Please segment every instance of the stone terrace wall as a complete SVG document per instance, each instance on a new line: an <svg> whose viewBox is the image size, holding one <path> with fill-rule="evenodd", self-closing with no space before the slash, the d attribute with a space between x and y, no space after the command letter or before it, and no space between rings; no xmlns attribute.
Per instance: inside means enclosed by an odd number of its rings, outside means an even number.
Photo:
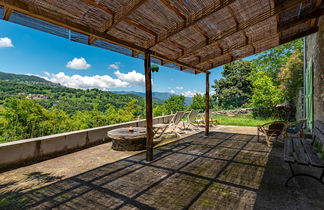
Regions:
<svg viewBox="0 0 324 210"><path fill-rule="evenodd" d="M22 140L0 144L0 170L4 170L9 168L16 167L37 161L39 161L76 151L85 148L110 141L107 137L107 132L117 128L133 126L136 127L142 127L146 126L146 120L139 120L124 123L116 124L100 127L70 132L53 135L30 139ZM174 115L167 115L165 116L154 118L153 122L154 124L161 123L168 123Z"/></svg>
<svg viewBox="0 0 324 210"><path fill-rule="evenodd" d="M218 115L224 115L233 116L243 114L251 113L254 109L252 108L243 108L239 109L233 110L228 110L214 111L213 114Z"/></svg>

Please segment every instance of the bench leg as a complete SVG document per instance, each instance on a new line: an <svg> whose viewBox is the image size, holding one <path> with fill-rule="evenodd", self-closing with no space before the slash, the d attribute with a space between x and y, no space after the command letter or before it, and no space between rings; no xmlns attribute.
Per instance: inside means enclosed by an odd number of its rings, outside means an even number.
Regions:
<svg viewBox="0 0 324 210"><path fill-rule="evenodd" d="M301 173L295 174L293 169L291 163L288 163L291 171L292 172L292 176L289 177L286 181L285 186L287 187L290 180L294 178L294 177L303 176L309 177L314 179L321 183L323 186L324 184L324 182L322 180L324 176L324 168L320 177L320 178L314 176L309 174Z"/></svg>

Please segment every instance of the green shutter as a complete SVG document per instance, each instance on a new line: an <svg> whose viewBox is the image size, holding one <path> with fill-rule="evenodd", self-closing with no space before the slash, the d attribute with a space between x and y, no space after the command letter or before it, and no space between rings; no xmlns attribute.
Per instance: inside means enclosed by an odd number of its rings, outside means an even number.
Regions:
<svg viewBox="0 0 324 210"><path fill-rule="evenodd" d="M314 119L313 112L313 63L311 59L308 63L307 69L306 70L305 87L305 91L306 107L306 111L307 127L311 129L313 128L313 117Z"/></svg>

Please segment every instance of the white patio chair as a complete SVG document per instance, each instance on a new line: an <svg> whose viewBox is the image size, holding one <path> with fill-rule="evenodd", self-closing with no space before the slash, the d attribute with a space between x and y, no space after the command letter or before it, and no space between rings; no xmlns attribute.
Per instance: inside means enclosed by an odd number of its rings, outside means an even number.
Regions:
<svg viewBox="0 0 324 210"><path fill-rule="evenodd" d="M205 112L201 113L200 113L198 117L201 119L196 120L197 124L197 126L204 126L205 124ZM217 120L213 120L211 119L213 115L213 109L209 109L209 120L210 126L213 126L214 124L218 124L218 121Z"/></svg>
<svg viewBox="0 0 324 210"><path fill-rule="evenodd" d="M198 127L194 122L198 116L199 115L199 111L197 110L191 110L186 118L186 121L183 121L183 130L188 130L190 126L192 126L196 128L198 128Z"/></svg>
<svg viewBox="0 0 324 210"><path fill-rule="evenodd" d="M174 128L171 131L171 133L175 133L178 136L180 136L180 134L176 132L175 132L185 113L185 111L178 111L173 117L170 121L169 123L165 124L153 124L153 129L154 137L157 138L161 137L163 135L167 128L172 127ZM159 134L157 133L161 131L161 133Z"/></svg>

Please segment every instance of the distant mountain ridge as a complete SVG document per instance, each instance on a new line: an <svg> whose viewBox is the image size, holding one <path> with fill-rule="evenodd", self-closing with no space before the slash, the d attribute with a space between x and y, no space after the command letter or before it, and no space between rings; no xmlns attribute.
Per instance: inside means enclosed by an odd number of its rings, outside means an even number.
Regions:
<svg viewBox="0 0 324 210"><path fill-rule="evenodd" d="M37 76L31 75L26 75L18 74L8 73L0 72L0 80L15 82L23 82L35 84L43 84L59 86L59 84L54 83Z"/></svg>
<svg viewBox="0 0 324 210"><path fill-rule="evenodd" d="M10 73L0 72L0 81L20 82L32 84L48 85L53 86L59 86L64 87L59 84L55 83L52 82L37 76L32 75L28 75L16 74ZM154 92L152 93L153 99L153 101L157 103L162 103L167 99L173 95L177 95L172 93L164 92ZM133 95L143 97L145 97L145 93L143 92L129 91L108 91L116 94L129 95ZM188 105L192 102L192 98L190 97L185 97L185 101L186 105Z"/></svg>
<svg viewBox="0 0 324 210"><path fill-rule="evenodd" d="M174 94L166 92L152 92L152 97L157 99L163 102L164 101L173 95L177 95L175 94ZM138 96L145 97L145 93L144 92L128 91L111 91L111 92L119 94L136 95ZM192 103L192 98L190 97L185 97L185 101L186 105L190 105L191 101Z"/></svg>

